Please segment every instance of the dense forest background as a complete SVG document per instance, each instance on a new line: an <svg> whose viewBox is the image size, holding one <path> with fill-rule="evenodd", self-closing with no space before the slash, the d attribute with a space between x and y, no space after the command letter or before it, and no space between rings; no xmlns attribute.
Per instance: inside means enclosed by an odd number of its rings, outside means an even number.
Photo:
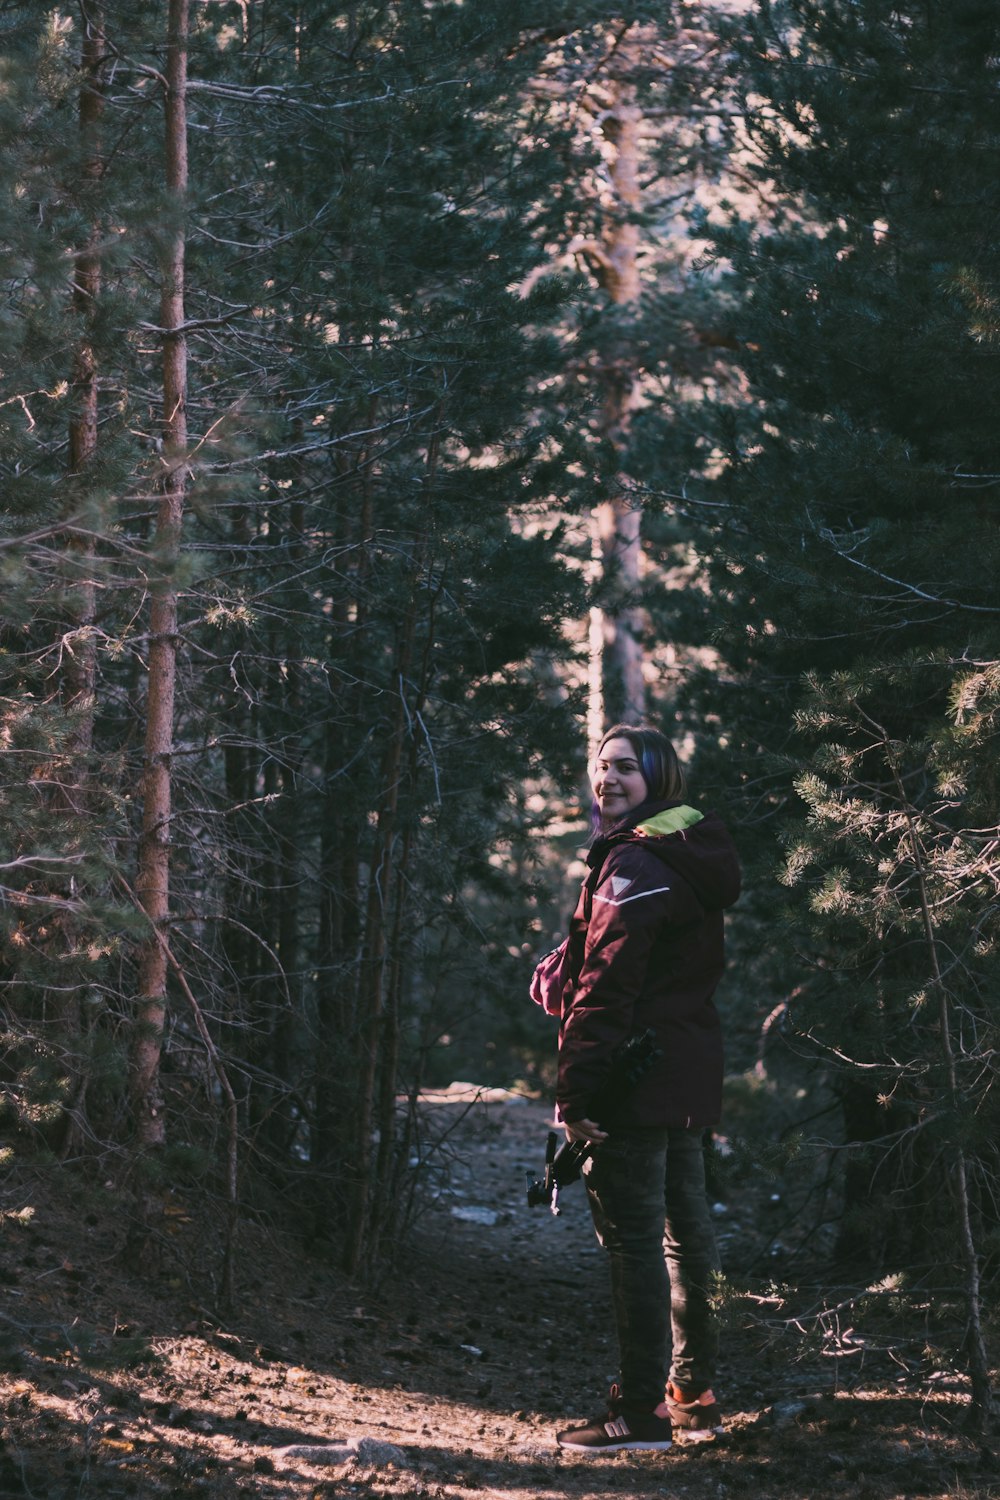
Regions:
<svg viewBox="0 0 1000 1500"><path fill-rule="evenodd" d="M544 1092L553 1038L525 999L532 962L559 934L587 827L586 752L607 722L643 715L670 731L689 762L695 799L725 811L748 866L723 996L732 1077L720 1167L786 1173L794 1215L783 1233L871 1295L941 1296L939 1338L970 1376L978 1418L990 1414L988 1298L1000 1251L997 1142L998 724L1000 685L997 146L1000 15L990 0L678 0L672 5L453 0L4 4L0 4L2 618L0 708L4 1162L50 1173L112 1173L128 1195L121 1249L134 1266L156 1263L171 1184L195 1185L219 1223L220 1297L232 1296L241 1222L281 1212L360 1277L395 1251L427 1159L420 1090L456 1077Z"/></svg>

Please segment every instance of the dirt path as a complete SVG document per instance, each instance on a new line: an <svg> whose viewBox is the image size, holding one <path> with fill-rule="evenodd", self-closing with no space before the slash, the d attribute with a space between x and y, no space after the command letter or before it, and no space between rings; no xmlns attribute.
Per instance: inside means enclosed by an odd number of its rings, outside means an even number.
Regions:
<svg viewBox="0 0 1000 1500"><path fill-rule="evenodd" d="M551 1442L557 1425L595 1413L615 1368L603 1264L579 1185L565 1193L562 1218L524 1205L525 1172L540 1170L548 1111L535 1101L475 1104L454 1096L428 1105L428 1127L446 1130L453 1160L421 1218L410 1251L375 1294L362 1295L318 1261L305 1261L294 1244L258 1235L240 1314L220 1327L199 1304L196 1264L158 1286L123 1283L101 1214L43 1199L30 1225L5 1225L3 1275L8 1296L7 1374L3 1377L0 1497L249 1496L302 1500L328 1496L430 1496L450 1499L628 1495L713 1500L743 1494L786 1500L979 1500L1000 1495L1000 1476L959 1431L965 1391L898 1380L785 1343L768 1347L757 1320L747 1316L727 1333L720 1394L728 1414L726 1438L707 1448L585 1459L564 1456ZM762 1189L747 1189L744 1202L722 1216L731 1255L738 1252L741 1219L748 1232ZM178 1265L194 1227L178 1222Z"/></svg>

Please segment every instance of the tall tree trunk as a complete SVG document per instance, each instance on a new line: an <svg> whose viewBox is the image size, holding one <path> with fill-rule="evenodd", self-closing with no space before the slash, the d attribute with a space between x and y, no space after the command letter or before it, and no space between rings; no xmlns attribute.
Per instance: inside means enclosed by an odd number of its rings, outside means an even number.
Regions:
<svg viewBox="0 0 1000 1500"><path fill-rule="evenodd" d="M378 1148L375 1164L376 1201L374 1207L371 1240L374 1254L387 1237L394 1238L401 1219L401 1206L396 1195L399 1184L398 1099L401 1031L401 1008L405 977L412 948L409 894L412 879L410 869L414 843L412 823L408 823L402 836L401 847L395 863L395 894L381 1040L382 1060L377 1114ZM416 675L419 685L409 714L419 722L425 708L433 672L433 651L437 605L444 581L430 597L422 662ZM406 779L411 788L416 785L419 763L417 738L411 734Z"/></svg>
<svg viewBox="0 0 1000 1500"><path fill-rule="evenodd" d="M595 581L601 581L605 602L591 611L588 738L592 755L607 724L613 720L636 721L645 712L641 610L637 603L641 564L641 512L632 495L628 476L619 470L611 486L612 493L595 509L592 547ZM630 47L622 47L618 76L611 82L612 100L602 119L602 130L611 150L609 174L612 196L607 225L600 243L588 248L593 271L614 309L638 309L641 290L638 261L641 190L639 168L642 115L634 84L628 79ZM629 338L618 333L600 371L604 389L600 426L601 435L620 459L624 457L638 395L637 361Z"/></svg>
<svg viewBox="0 0 1000 1500"><path fill-rule="evenodd" d="M378 811L365 918L365 937L359 976L357 1092L345 1264L350 1275L357 1272L367 1249L376 1169L372 1148L380 1064L384 1067L384 1020L390 925L390 906L396 871L396 824L407 722L405 696L414 641L418 600L417 573L414 569L414 587L402 624L394 664L396 699L381 768L382 801Z"/></svg>
<svg viewBox="0 0 1000 1500"><path fill-rule="evenodd" d="M184 202L187 188L186 73L189 0L169 0L165 108L166 183L173 220L164 267L161 309L163 336L163 474L157 512L154 545L154 581L151 608L142 828L138 854L137 895L153 927L163 934L169 917L171 787L178 616L175 572L180 543L187 479L187 432L186 413L187 347L184 333L185 255ZM136 1142L139 1150L160 1147L166 1142L159 1072L167 988L167 955L155 932L142 945L139 958L139 990L131 1053L131 1082Z"/></svg>
<svg viewBox="0 0 1000 1500"><path fill-rule="evenodd" d="M298 1123L290 1105L296 1038L302 1022L303 966L301 849L303 833L301 816L302 774L305 752L301 727L307 716L302 667L302 643L295 621L308 619L310 606L309 592L302 587L300 571L306 568L305 515L302 500L294 500L289 509L288 550L293 572L284 601L287 617L283 624L282 655L287 664L280 703L282 756L278 769L278 787L275 861L276 882L273 900L277 907L274 938L282 969L272 990L272 1013L262 1019L262 1030L271 1034L271 1071L276 1081L272 1089L266 1135L277 1158L288 1158ZM301 486L302 477L295 468L292 475L295 486Z"/></svg>
<svg viewBox="0 0 1000 1500"><path fill-rule="evenodd" d="M88 762L93 743L96 673L95 617L97 592L93 572L95 552L93 537L70 533L67 542L69 616L61 644L61 701L69 719L65 761L56 792L57 804L72 818L85 816L90 771ZM96 459L98 442L98 372L93 340L94 309L101 290L100 226L92 219L87 237L75 258L72 304L79 330L71 373L73 409L69 424L70 522L80 510L87 476ZM101 6L94 5L85 20L80 59L81 73L78 119L81 150L80 188L85 212L91 207L89 190L99 183L104 171L101 135L104 106L104 67L108 53ZM60 1154L64 1157L75 1153L82 1144L88 1074L86 1065L75 1044L81 1035L80 992L86 976L74 966L74 983L63 986L55 1001L61 1038L74 1075ZM67 913L62 925L64 939L71 949L77 945L75 920ZM71 880L68 895L76 894Z"/></svg>
<svg viewBox="0 0 1000 1500"><path fill-rule="evenodd" d="M75 563L71 585L74 599L73 625L65 640L62 679L62 702L74 718L69 741L70 761L65 780L66 793L74 810L79 811L76 794L87 779L85 760L92 746L96 655L93 629L96 611L96 588L92 574L93 538L70 540ZM76 257L72 301L80 332L73 362L72 385L74 406L69 425L69 463L74 482L84 476L96 460L98 436L98 374L92 334L95 306L101 289L100 226L92 222L86 243ZM94 5L86 16L81 51L81 84L79 104L79 126L82 150L81 185L85 193L102 178L101 128L104 111L103 67L108 54L101 7ZM80 487L75 483L71 486L74 508L79 501Z"/></svg>
<svg viewBox="0 0 1000 1500"><path fill-rule="evenodd" d="M323 977L317 1003L318 1053L315 1093L316 1123L312 1159L323 1183L319 1196L326 1213L332 1208L342 1216L344 1197L341 1163L350 1146L353 1130L353 1078L348 1060L354 1056L358 1018L357 962L362 938L361 902L362 898L361 863L364 831L356 810L345 814L339 785L345 761L366 738L366 692L359 676L345 685L326 727L320 875L321 893L319 964ZM334 515L335 546L353 550L355 560L348 588L332 578L334 635L331 650L344 651L346 640L364 640L370 618L370 546L374 528L374 502L370 446L354 449L347 445L333 459L346 495ZM376 426L379 398L371 398L360 426L370 431Z"/></svg>
<svg viewBox="0 0 1000 1500"><path fill-rule="evenodd" d="M354 1142L345 1265L350 1274L356 1273L369 1246L373 1200L378 1184L378 1167L372 1151L372 1137L377 1122L380 1070L383 1098L388 1087L395 1091L395 1021L391 1016L386 1026L385 1010L393 947L391 921L392 893L401 870L396 848L399 793L404 774L404 746L411 716L406 699L416 643L421 577L427 565L428 536L426 531L416 544L411 569L412 586L401 624L393 664L393 681L396 691L392 720L384 751L380 776L381 794L369 880L359 981L358 1028L359 1059ZM438 463L437 439L431 441L427 457L428 476L432 479ZM391 1080L384 1076L388 1066L393 1070ZM409 841L403 841L408 860Z"/></svg>

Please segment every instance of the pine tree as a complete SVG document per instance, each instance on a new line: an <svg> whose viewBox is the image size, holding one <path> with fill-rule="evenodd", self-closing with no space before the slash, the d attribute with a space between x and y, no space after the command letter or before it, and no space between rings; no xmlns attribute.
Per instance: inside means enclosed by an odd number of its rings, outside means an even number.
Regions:
<svg viewBox="0 0 1000 1500"><path fill-rule="evenodd" d="M552 263L575 266L583 284L566 373L567 386L588 389L592 401L579 420L586 465L595 487L588 498L589 528L574 526L570 541L585 559L593 591L589 620L588 740L592 749L610 720L674 712L676 647L682 643L674 585L688 577L689 537L671 522L678 467L702 466L694 404L721 379L730 336L719 324L719 307L693 272L703 241L699 220L727 177L732 96L723 71L727 48L719 23L730 7L712 3L695 8L634 5L583 8L566 28L538 33L535 89L556 103L564 130L556 145L566 159L565 181L543 218Z"/></svg>
<svg viewBox="0 0 1000 1500"><path fill-rule="evenodd" d="M136 1178L150 1188L201 1160L231 1207L241 1158L247 1190L298 1181L317 1218L346 1223L344 1255L355 1269L392 1240L411 1127L396 1098L415 1095L441 1015L474 990L499 993L473 911L481 887L522 915L530 899L511 849L532 844L521 780L563 774L574 752L571 710L539 703L526 663L534 651L561 651L560 619L578 604L576 583L555 555L541 509L553 489L569 490L569 445L539 395L561 352L547 331L565 296L561 282L519 292L539 255L534 218L555 172L540 106L526 101L517 43L529 18L517 8L300 5L294 16L214 7L193 12L187 56L188 176L164 178L163 105L177 104L178 44L164 48L166 8L143 14L111 1L46 28L26 6L18 18L24 86L8 124L18 152L5 163L14 228L8 330L31 355L4 394L15 488L4 557L27 627L9 674L9 727L19 753L5 813L23 893L48 912L64 867L69 822L42 818L31 782L66 742L68 709L49 684L24 711L25 688L46 683L67 613L60 573L69 558L97 599L89 784L102 792L81 804L75 829L104 882L93 947L107 973L99 1010L117 1059L107 1115L80 1108L93 1149L137 1148ZM85 344L97 374L97 461L75 476L71 518L62 505L66 416L36 417ZM90 180L78 131L67 144L64 101L80 97L79 59L97 22L112 68L102 103L102 172ZM15 1028L35 1048L57 972L52 951L16 922L7 933L8 996L33 985ZM97 225L100 276L84 319L62 266ZM126 1124L123 1037L131 1040L138 1117ZM92 538L91 551L37 545L37 533ZM65 180L87 182L86 213L59 195ZM127 893L145 905L142 938ZM173 393L161 400L164 349ZM142 1228L156 1234L151 1190ZM175 362L187 342L187 389Z"/></svg>
<svg viewBox="0 0 1000 1500"><path fill-rule="evenodd" d="M997 1215L995 1098L997 889L994 731L1000 614L995 593L998 535L990 499L998 470L995 425L998 284L992 158L998 120L994 73L1000 29L995 7L978 3L792 3L760 6L742 53L747 164L774 195L771 221L759 227L734 222L719 242L744 292L738 318L752 403L719 409L715 608L728 599L723 639L730 672L705 697L722 716L746 792L784 833L785 869L801 983L792 1021L833 1068L858 1156L847 1184L855 1212L840 1241L871 1269L919 1269L949 1261L963 1267L973 1404L981 1424L990 1410L979 1284L981 1243Z"/></svg>
<svg viewBox="0 0 1000 1500"><path fill-rule="evenodd" d="M134 935L135 923L112 889L113 841L124 831L117 770L120 746L103 756L95 738L99 642L108 640L105 602L116 587L113 559L99 545L109 530L112 489L127 473L123 425L100 395L107 351L119 341L108 284L116 259L102 215L106 62L99 10L76 37L57 14L11 5L4 14L4 256L4 552L5 615L2 683L5 753L0 837L7 852L4 963L10 1064L8 1103L22 1130L40 1126L48 1144L71 1156L87 1145L95 1120L113 1119L124 1064L116 1036L117 973L121 945Z"/></svg>

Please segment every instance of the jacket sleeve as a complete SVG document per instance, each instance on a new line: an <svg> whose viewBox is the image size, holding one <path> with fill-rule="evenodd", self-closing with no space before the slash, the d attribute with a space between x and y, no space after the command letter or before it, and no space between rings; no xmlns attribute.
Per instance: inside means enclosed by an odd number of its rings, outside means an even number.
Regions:
<svg viewBox="0 0 1000 1500"><path fill-rule="evenodd" d="M642 990L652 945L671 912L671 873L661 862L630 843L610 851L594 894L586 936L583 964L564 1017L560 1037L557 1100L560 1119L569 1122L588 1117L588 1105L603 1084L614 1049L632 1035L634 1006Z"/></svg>

